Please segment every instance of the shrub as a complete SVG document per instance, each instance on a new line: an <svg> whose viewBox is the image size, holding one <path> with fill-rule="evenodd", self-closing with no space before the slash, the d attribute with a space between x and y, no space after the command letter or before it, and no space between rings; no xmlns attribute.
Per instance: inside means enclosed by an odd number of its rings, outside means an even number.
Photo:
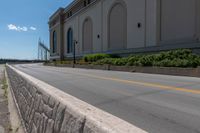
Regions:
<svg viewBox="0 0 200 133"><path fill-rule="evenodd" d="M155 61L155 56L153 55L144 55L146 56L142 56L138 61L139 61L139 65L140 64L143 66L152 66L154 61Z"/></svg>
<svg viewBox="0 0 200 133"><path fill-rule="evenodd" d="M138 62L140 58L140 56L136 55L135 56L131 56L128 58L128 62L127 65L129 66L133 66L138 65Z"/></svg>
<svg viewBox="0 0 200 133"><path fill-rule="evenodd" d="M89 55L84 57L84 61L91 62L94 64L99 65L107 64L121 66L127 65L130 66L151 66L170 67L195 67L200 66L200 56L193 54L191 50L185 49L178 49L180 50L175 50L157 53L158 54L140 55L132 55L128 57L124 58L114 58L110 55L105 54L101 54Z"/></svg>
<svg viewBox="0 0 200 133"><path fill-rule="evenodd" d="M154 66L171 67L198 67L196 66L200 65L200 57L194 54L192 54L192 51L187 49L180 49L178 50L174 50L165 52L161 52L157 54L145 55L141 55L137 56L133 55L130 57L129 58L127 65L134 66Z"/></svg>
<svg viewBox="0 0 200 133"><path fill-rule="evenodd" d="M86 62L95 62L99 60L107 58L111 58L112 56L108 54L89 54L91 55L87 55L83 57L83 60Z"/></svg>
<svg viewBox="0 0 200 133"><path fill-rule="evenodd" d="M103 58L105 59L98 60L98 61L93 63L93 64L98 65L104 65L105 64L114 65L116 63L114 63L116 59L114 58Z"/></svg>
<svg viewBox="0 0 200 133"><path fill-rule="evenodd" d="M200 56L198 56L194 59L193 58L193 62L197 65L195 66L200 66Z"/></svg>
<svg viewBox="0 0 200 133"><path fill-rule="evenodd" d="M114 61L113 64L114 65L119 66L123 66L127 64L128 62L128 58L118 58L114 60L112 61Z"/></svg>
<svg viewBox="0 0 200 133"><path fill-rule="evenodd" d="M155 61L153 62L153 66L165 67L163 66L168 67L173 66L171 64L171 60L167 59L166 59L159 61Z"/></svg>
<svg viewBox="0 0 200 133"><path fill-rule="evenodd" d="M180 59L176 58L172 60L166 59L158 62L154 62L153 66L169 67L197 67L198 65L194 60Z"/></svg>
<svg viewBox="0 0 200 133"><path fill-rule="evenodd" d="M192 51L188 49L180 49L176 50L173 50L169 51L161 52L157 54L154 54L155 57L155 61L161 61L167 59L172 60L176 58L183 59L187 59L191 54L192 56Z"/></svg>

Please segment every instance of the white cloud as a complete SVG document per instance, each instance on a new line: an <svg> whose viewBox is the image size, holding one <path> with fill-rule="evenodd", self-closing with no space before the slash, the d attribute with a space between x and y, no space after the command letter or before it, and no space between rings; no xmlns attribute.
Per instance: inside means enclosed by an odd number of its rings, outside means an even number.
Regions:
<svg viewBox="0 0 200 133"><path fill-rule="evenodd" d="M17 31L18 30L16 26L12 24L9 24L8 27L9 30L16 30Z"/></svg>
<svg viewBox="0 0 200 133"><path fill-rule="evenodd" d="M24 26L22 27L18 27L20 26L17 27L19 31L28 31L28 28Z"/></svg>
<svg viewBox="0 0 200 133"><path fill-rule="evenodd" d="M34 30L36 30L38 29L34 27L32 26L31 25L30 30L36 31Z"/></svg>
<svg viewBox="0 0 200 133"><path fill-rule="evenodd" d="M9 30L12 30L20 32L23 31L24 32L28 31L28 28L25 26L19 27L21 26L17 26L13 24L9 24L8 27Z"/></svg>

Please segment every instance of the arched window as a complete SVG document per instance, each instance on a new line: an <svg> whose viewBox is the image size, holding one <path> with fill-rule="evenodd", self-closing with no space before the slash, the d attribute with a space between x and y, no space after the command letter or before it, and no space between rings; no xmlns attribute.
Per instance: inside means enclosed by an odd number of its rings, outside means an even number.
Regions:
<svg viewBox="0 0 200 133"><path fill-rule="evenodd" d="M83 33L82 31L83 35L83 51L88 53L92 52L93 45L92 47L93 43L93 27L92 20L89 18L87 18L83 23Z"/></svg>
<svg viewBox="0 0 200 133"><path fill-rule="evenodd" d="M67 34L67 53L72 53L73 51L73 32L72 28L69 28Z"/></svg>
<svg viewBox="0 0 200 133"><path fill-rule="evenodd" d="M126 5L125 7L123 3L122 5L122 2L118 2L113 5L109 13L108 20L108 46L110 50L119 50L124 49L126 48L127 28L127 12Z"/></svg>
<svg viewBox="0 0 200 133"><path fill-rule="evenodd" d="M55 30L53 33L53 53L56 53L57 51L57 34Z"/></svg>

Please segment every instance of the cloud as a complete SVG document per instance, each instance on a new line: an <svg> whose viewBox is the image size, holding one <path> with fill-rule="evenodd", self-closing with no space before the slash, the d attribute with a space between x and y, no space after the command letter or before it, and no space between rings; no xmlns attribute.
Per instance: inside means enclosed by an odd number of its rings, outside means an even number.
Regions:
<svg viewBox="0 0 200 133"><path fill-rule="evenodd" d="M17 27L19 31L28 31L28 28L24 26L25 27Z"/></svg>
<svg viewBox="0 0 200 133"><path fill-rule="evenodd" d="M28 30L27 27L23 26L24 27L17 26L13 24L9 24L8 27L9 30L22 31L27 31Z"/></svg>
<svg viewBox="0 0 200 133"><path fill-rule="evenodd" d="M28 29L26 26L22 26L21 28L21 26L17 26L14 24L8 24L10 25L6 25L8 26L8 30L11 30L21 32L25 32L29 30L35 31L38 29L36 27L30 26Z"/></svg>
<svg viewBox="0 0 200 133"><path fill-rule="evenodd" d="M31 25L30 30L36 31L34 30L36 30L38 29L34 27L32 26Z"/></svg>
<svg viewBox="0 0 200 133"><path fill-rule="evenodd" d="M8 27L9 30L16 30L17 32L18 29L15 25L11 24L9 24Z"/></svg>

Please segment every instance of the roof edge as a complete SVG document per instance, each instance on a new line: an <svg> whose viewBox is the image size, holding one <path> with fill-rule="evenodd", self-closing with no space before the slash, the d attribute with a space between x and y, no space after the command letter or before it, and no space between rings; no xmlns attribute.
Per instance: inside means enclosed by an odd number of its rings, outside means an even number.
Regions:
<svg viewBox="0 0 200 133"><path fill-rule="evenodd" d="M62 12L64 11L64 8L60 7L61 8L57 9L57 11L52 14L49 19L50 22L52 20Z"/></svg>

